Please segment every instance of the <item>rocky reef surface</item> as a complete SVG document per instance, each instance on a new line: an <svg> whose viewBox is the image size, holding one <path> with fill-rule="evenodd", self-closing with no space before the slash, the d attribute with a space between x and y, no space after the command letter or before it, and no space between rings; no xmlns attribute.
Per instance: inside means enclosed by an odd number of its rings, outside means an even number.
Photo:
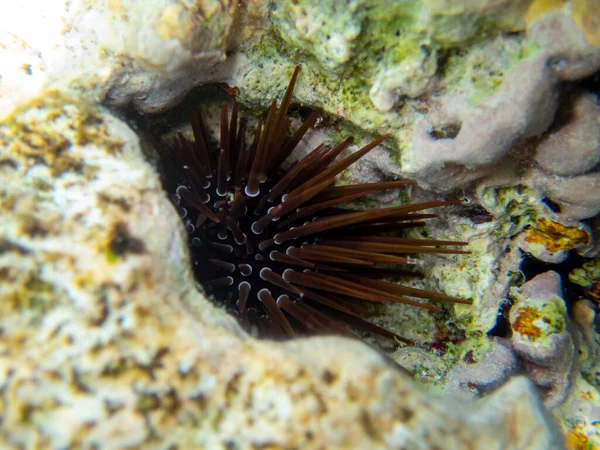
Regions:
<svg viewBox="0 0 600 450"><path fill-rule="evenodd" d="M599 292L598 246L600 197L600 6L594 0L429 0L393 3L374 0L303 2L181 0L131 1L25 1L4 6L0 21L0 147L0 440L2 448L385 448L398 449L443 448L586 449L600 446L600 362L596 315ZM432 237L469 241L470 255L427 256L422 287L473 300L473 306L458 305L434 315L397 304L384 306L376 322L413 340L416 346L387 346L385 356L359 342L332 336L278 343L254 339L198 291L190 269L185 230L160 183L154 150L141 124L148 118L181 127L171 110L204 85L226 85L249 113L261 114L273 97L280 97L296 64L303 66L293 102L325 112L312 139L351 135L368 138L390 132L393 137L350 169L342 178L356 182L384 181L399 176L417 180L411 199L462 197L466 205L447 208L428 229ZM395 192L372 199L383 205L407 194ZM389 357L414 372L413 379L397 371ZM216 111L216 102L201 96L204 112Z"/></svg>

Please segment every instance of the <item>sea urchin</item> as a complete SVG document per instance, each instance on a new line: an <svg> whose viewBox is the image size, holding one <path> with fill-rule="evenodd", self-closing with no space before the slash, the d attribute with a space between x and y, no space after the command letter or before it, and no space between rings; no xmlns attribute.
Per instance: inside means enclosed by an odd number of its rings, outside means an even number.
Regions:
<svg viewBox="0 0 600 450"><path fill-rule="evenodd" d="M292 337L306 332L352 334L348 326L407 342L404 338L364 320L364 302L398 302L439 312L439 307L417 299L461 303L470 303L465 300L401 285L384 279L414 277L420 275L403 267L417 262L411 255L422 253L467 253L454 247L467 243L426 239L407 239L393 235L401 230L424 225L423 219L436 217L419 211L455 203L451 201L435 201L360 211L344 209L341 205L382 190L413 184L411 180L403 180L335 187L335 177L390 136L383 136L341 160L339 156L352 144L352 137L331 148L320 145L285 171L283 164L318 118L320 113L314 112L293 134L289 134L288 111L299 70L297 66L280 105L273 99L264 122L259 120L251 145L246 142L247 120L238 118L238 104L234 103L229 118L227 104L222 105L219 146L212 146L200 115L196 109L190 112L194 141L189 140L179 131L171 146L163 149L168 185L186 223L197 280L236 316L246 329L256 329L259 335L274 338Z"/></svg>

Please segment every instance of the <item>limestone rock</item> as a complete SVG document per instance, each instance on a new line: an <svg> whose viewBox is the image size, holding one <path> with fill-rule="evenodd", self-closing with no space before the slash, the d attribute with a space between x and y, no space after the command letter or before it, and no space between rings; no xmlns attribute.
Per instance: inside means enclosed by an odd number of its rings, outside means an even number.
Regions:
<svg viewBox="0 0 600 450"><path fill-rule="evenodd" d="M544 170L562 176L576 176L591 171L600 161L600 102L593 93L579 92L572 97L570 109L566 105L562 115L569 121L547 135L537 149L535 160Z"/></svg>
<svg viewBox="0 0 600 450"><path fill-rule="evenodd" d="M416 98L422 95L432 86L437 69L437 54L424 47L414 55L404 58L402 62L380 71L369 93L372 102L379 111L388 112L404 97Z"/></svg>
<svg viewBox="0 0 600 450"><path fill-rule="evenodd" d="M592 31L593 27L579 26L577 18L570 14L566 5L562 4L563 8L536 16L530 15L530 23L527 29L528 38L538 43L544 50L550 64L562 80L575 80L583 78L592 74L600 68L600 47L591 40L587 40L587 29ZM591 2L579 1L575 0L574 4L588 3L587 7L582 8L578 13L592 16L598 14L597 7Z"/></svg>
<svg viewBox="0 0 600 450"><path fill-rule="evenodd" d="M6 7L0 23L1 37L4 45L0 46L0 54L3 61L20 62L3 67L0 93L15 100L36 94L40 89L49 84L72 91L97 101L107 101L114 105L132 104L146 112L154 112L173 106L191 89L198 84L226 79L235 60L226 61L226 53L236 48L247 38L248 29L238 27L239 22L255 24L255 32L260 28L259 15L254 9L255 3L250 3L248 8L240 8L237 1L204 0L196 2L177 0L96 2L59 0L45 3L42 8L36 1L26 0ZM40 39L39 29L46 30Z"/></svg>
<svg viewBox="0 0 600 450"><path fill-rule="evenodd" d="M406 169L425 186L445 190L454 188L458 179L462 184L473 181L482 176L481 168L485 171L487 166L498 162L518 140L541 134L552 122L558 99L556 87L557 78L541 57L522 61L509 74L499 89L497 94L480 106L473 106L461 95L450 95L443 99L439 107L431 110L424 119L416 123L412 146L414 155L414 159ZM468 178L455 177L455 166L464 167L468 173ZM440 171L443 176L432 176Z"/></svg>
<svg viewBox="0 0 600 450"><path fill-rule="evenodd" d="M472 351L466 362L455 366L447 378L446 382L446 386L449 391L467 398L474 398L482 396L493 391L503 384L512 376L517 373L517 359L509 345L504 344L498 339L494 339L491 344L492 349L486 349L480 360L478 356L474 356ZM470 359L478 359L475 361L470 361Z"/></svg>

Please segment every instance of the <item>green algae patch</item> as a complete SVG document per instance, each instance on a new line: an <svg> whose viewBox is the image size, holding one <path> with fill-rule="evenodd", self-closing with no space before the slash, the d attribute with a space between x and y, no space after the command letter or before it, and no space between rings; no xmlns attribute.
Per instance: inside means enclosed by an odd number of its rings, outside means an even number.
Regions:
<svg viewBox="0 0 600 450"><path fill-rule="evenodd" d="M491 188L485 189L482 198L482 205L488 211L493 214L497 221L495 232L496 236L513 236L524 230L528 226L534 224L541 213L541 199L540 195L536 190L522 186L515 186L513 187Z"/></svg>
<svg viewBox="0 0 600 450"><path fill-rule="evenodd" d="M517 338L520 340L528 341L541 348L553 348L555 343L550 339L552 335L563 333L566 329L566 323L567 311L565 303L561 297L551 297L544 300L533 298L525 298L517 292L515 305L511 308L510 315L511 327L516 336L512 338Z"/></svg>
<svg viewBox="0 0 600 450"><path fill-rule="evenodd" d="M600 258L596 258L585 263L580 267L573 270L568 276L569 280L585 289L585 292L588 297L598 303L600 303Z"/></svg>
<svg viewBox="0 0 600 450"><path fill-rule="evenodd" d="M440 1L415 2L411 1L394 2L355 0L342 5L332 1L317 3L300 0L279 2L272 7L269 28L245 50L250 69L240 84L239 101L257 112L264 109L272 98L280 96L295 65L303 64L295 95L300 103L346 120L362 131L379 134L391 132L397 140L391 151L393 162L400 162L402 154L410 150L413 123L425 112L411 100L441 88L449 92L464 92L472 104L479 104L496 92L511 68L524 58L535 53L534 49L520 33L525 27L523 3L511 0L475 2L458 5L454 2ZM444 86L437 85L435 80L441 76ZM504 32L513 32L508 38ZM459 30L451 34L447 30Z"/></svg>

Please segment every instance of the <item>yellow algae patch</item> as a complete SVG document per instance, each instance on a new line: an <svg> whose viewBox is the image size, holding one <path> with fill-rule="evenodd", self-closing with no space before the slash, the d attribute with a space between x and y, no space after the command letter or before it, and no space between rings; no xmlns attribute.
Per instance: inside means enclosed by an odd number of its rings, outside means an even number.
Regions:
<svg viewBox="0 0 600 450"><path fill-rule="evenodd" d="M544 218L537 222L534 228L530 228L525 231L526 235L525 241L531 244L539 244L546 248L549 252L554 253L563 250L567 251L580 244L585 244L589 242L590 238L587 232L580 228L574 227L568 227Z"/></svg>
<svg viewBox="0 0 600 450"><path fill-rule="evenodd" d="M529 337L533 340L540 337L542 333L542 329L535 325L534 322L543 317L542 316L539 310L531 307L524 307L515 321L512 326L513 330L519 333L523 336Z"/></svg>
<svg viewBox="0 0 600 450"><path fill-rule="evenodd" d="M583 32L588 44L596 46L600 46L600 1L596 0L573 0L571 5L572 13L572 17L574 21Z"/></svg>
<svg viewBox="0 0 600 450"><path fill-rule="evenodd" d="M156 26L156 30L160 37L165 40L176 39L180 41L185 41L191 34L195 26L195 24L189 11L185 9L182 5L171 5L165 9Z"/></svg>
<svg viewBox="0 0 600 450"><path fill-rule="evenodd" d="M525 19L528 24L551 12L562 8L566 4L565 0L535 0L529 7L526 13Z"/></svg>
<svg viewBox="0 0 600 450"><path fill-rule="evenodd" d="M117 154L124 145L123 141L110 136L107 125L98 108L52 89L43 92L37 97L18 107L0 123L0 147L5 148L5 155L23 158L28 166L38 164L47 165L55 176L68 171L84 172L91 179L95 175L92 167L84 167L82 149L74 150L73 146L82 147L92 145L102 148L110 154Z"/></svg>
<svg viewBox="0 0 600 450"><path fill-rule="evenodd" d="M595 448L586 435L581 431L580 426L566 432L566 445L568 450L589 450Z"/></svg>

